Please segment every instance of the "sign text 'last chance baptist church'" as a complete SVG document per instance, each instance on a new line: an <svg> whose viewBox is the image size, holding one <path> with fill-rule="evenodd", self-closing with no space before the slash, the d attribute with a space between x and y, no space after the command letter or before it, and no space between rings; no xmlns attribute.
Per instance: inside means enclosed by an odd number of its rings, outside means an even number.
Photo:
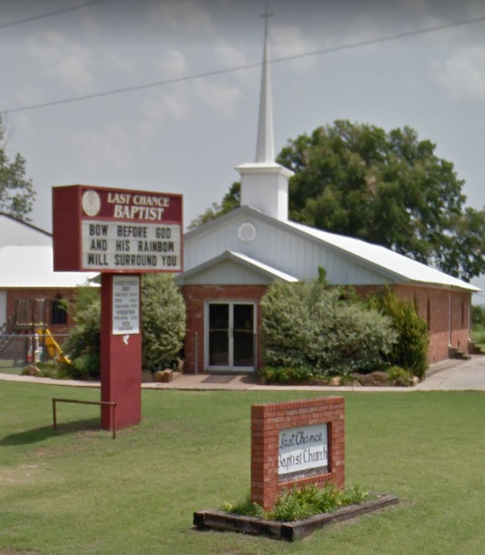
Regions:
<svg viewBox="0 0 485 555"><path fill-rule="evenodd" d="M78 185L74 186L54 188L53 206L54 210L54 225L63 228L62 233L53 233L58 243L54 249L56 269L63 271L137 272L157 271L178 272L182 270L182 196L162 193L130 191Z"/></svg>

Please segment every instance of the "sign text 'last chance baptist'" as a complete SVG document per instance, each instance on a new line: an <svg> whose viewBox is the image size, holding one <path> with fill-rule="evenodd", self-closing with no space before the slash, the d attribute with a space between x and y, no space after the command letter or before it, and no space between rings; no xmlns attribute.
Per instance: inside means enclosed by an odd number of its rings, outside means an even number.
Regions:
<svg viewBox="0 0 485 555"><path fill-rule="evenodd" d="M327 424L318 424L320 425L306 426L282 430L279 433L278 474L282 475L300 473L328 467L328 439Z"/></svg>
<svg viewBox="0 0 485 555"><path fill-rule="evenodd" d="M108 273L182 272L182 196L174 194L105 188L84 185L53 188L55 263L56 271L97 271Z"/></svg>

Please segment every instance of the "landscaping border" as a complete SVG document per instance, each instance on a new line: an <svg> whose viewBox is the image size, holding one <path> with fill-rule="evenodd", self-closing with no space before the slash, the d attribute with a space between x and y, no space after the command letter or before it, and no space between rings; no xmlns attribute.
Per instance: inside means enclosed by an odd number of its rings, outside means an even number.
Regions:
<svg viewBox="0 0 485 555"><path fill-rule="evenodd" d="M193 524L199 529L238 532L253 535L262 535L274 539L293 541L304 538L319 529L333 523L345 521L395 505L399 504L399 498L389 494L380 494L378 498L342 508L332 513L326 513L298 521L290 522L282 522L266 520L259 518L239 515L218 510L203 510L194 513Z"/></svg>

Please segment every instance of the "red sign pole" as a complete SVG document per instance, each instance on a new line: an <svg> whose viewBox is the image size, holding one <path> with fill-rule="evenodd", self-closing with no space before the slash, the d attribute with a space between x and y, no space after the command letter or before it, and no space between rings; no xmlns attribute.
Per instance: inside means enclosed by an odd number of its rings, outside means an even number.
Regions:
<svg viewBox="0 0 485 555"><path fill-rule="evenodd" d="M102 273L101 279L101 401L117 402L117 428L123 428L138 424L141 420L141 381L142 367L141 330L137 333L115 334L113 327L114 320L113 316L116 310L113 286L113 281L117 277L109 273ZM111 422L112 414L108 407L102 406L101 426L105 429L112 429L114 423ZM139 275L130 275L139 282Z"/></svg>

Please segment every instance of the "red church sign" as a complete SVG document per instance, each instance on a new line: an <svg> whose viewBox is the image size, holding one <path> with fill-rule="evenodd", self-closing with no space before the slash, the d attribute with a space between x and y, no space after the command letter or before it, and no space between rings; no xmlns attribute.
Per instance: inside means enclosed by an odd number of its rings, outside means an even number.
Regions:
<svg viewBox="0 0 485 555"><path fill-rule="evenodd" d="M182 272L182 195L117 189L79 185L53 188L53 203L54 269L58 271L93 271L115 273Z"/></svg>
<svg viewBox="0 0 485 555"><path fill-rule="evenodd" d="M135 426L141 419L141 399L142 347L140 314L141 296L140 274L146 272L182 272L182 196L173 194L104 188L82 185L53 187L53 238L55 271L101 271L101 400L117 404L117 423L112 422L113 414L106 405L102 407L101 424L103 428Z"/></svg>

